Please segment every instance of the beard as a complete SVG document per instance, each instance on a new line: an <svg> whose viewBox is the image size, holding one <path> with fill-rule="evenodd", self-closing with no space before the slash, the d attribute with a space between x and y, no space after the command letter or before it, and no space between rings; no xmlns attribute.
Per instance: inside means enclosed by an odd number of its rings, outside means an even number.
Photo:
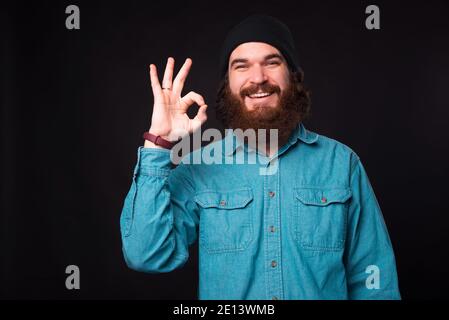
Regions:
<svg viewBox="0 0 449 320"><path fill-rule="evenodd" d="M248 141L250 145L255 145L259 146L258 141L259 138L263 139L262 146L266 143L270 144L270 130L275 128L278 132L278 139L277 144L279 148L285 144L302 119L303 114L299 105L302 100L302 92L297 89L300 84L296 78L291 75L289 85L282 93L279 87L275 85L267 83L252 86L244 89L237 95L231 92L228 84L225 85L223 93L218 103L223 122L226 128L239 129L243 131L250 129L256 130L256 141ZM250 94L255 93L259 91L266 92L280 95L276 106L271 105L261 106L254 102L254 109L249 111L243 100ZM259 129L265 129L265 135L260 135Z"/></svg>

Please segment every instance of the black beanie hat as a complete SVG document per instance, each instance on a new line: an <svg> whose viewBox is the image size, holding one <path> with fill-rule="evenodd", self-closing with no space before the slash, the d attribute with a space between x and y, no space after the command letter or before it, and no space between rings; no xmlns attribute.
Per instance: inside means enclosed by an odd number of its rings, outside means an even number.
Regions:
<svg viewBox="0 0 449 320"><path fill-rule="evenodd" d="M277 48L285 58L289 66L292 71L301 71L298 60L297 53L292 35L288 27L283 23L277 19L271 16L259 14L255 14L248 17L231 29L227 35L223 44L220 55L219 69L221 80L225 75L228 69L229 57L233 50L242 43L251 42L261 42L269 44Z"/></svg>

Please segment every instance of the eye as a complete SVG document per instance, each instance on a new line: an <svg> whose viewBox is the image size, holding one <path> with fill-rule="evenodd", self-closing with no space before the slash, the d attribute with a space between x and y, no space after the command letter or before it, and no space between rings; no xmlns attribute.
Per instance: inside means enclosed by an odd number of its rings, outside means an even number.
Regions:
<svg viewBox="0 0 449 320"><path fill-rule="evenodd" d="M270 61L266 64L271 65L278 65L281 63L279 61L273 60L274 61Z"/></svg>
<svg viewBox="0 0 449 320"><path fill-rule="evenodd" d="M237 70L238 69L242 69L246 67L245 65L238 65L234 68Z"/></svg>

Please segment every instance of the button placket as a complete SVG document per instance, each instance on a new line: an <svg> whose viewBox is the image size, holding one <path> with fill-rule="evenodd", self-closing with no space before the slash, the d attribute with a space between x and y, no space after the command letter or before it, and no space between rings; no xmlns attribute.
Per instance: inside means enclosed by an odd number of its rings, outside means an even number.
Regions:
<svg viewBox="0 0 449 320"><path fill-rule="evenodd" d="M279 167L278 170L273 174L264 176L264 201L266 205L265 207L264 218L265 229L268 234L264 239L267 243L265 252L267 279L267 298L279 299L282 298L282 279L280 263L281 263L280 248L280 233L278 229L280 226L280 217L278 191L280 175Z"/></svg>

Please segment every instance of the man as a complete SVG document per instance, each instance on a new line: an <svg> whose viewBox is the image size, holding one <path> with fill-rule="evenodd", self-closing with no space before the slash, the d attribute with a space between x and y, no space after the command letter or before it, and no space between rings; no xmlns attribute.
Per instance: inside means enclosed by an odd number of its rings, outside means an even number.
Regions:
<svg viewBox="0 0 449 320"><path fill-rule="evenodd" d="M381 211L363 166L355 152L343 144L306 129L302 123L310 108L310 96L303 84L303 76L289 29L276 18L253 14L230 31L223 45L220 69L223 79L218 95L218 114L227 128L240 129L278 129L276 142L267 132L252 140L232 132L212 146L224 145L214 157L224 160L214 164L183 162L175 167L171 164L170 149L179 132L194 132L205 122L207 105L201 95L191 92L181 98L181 92L192 62L188 58L173 81L174 60L169 57L161 85L154 65L150 66L151 83L154 96L152 123L143 148L139 147L131 188L125 200L121 218L121 226L124 256L129 268L150 273L169 272L184 265L189 256L188 247L199 238L199 299L400 299L394 254ZM256 153L262 161L251 163L236 163L235 158ZM195 119L188 118L186 111L194 102L200 106ZM261 174L260 167L268 168L274 164L277 168L268 174Z"/></svg>

